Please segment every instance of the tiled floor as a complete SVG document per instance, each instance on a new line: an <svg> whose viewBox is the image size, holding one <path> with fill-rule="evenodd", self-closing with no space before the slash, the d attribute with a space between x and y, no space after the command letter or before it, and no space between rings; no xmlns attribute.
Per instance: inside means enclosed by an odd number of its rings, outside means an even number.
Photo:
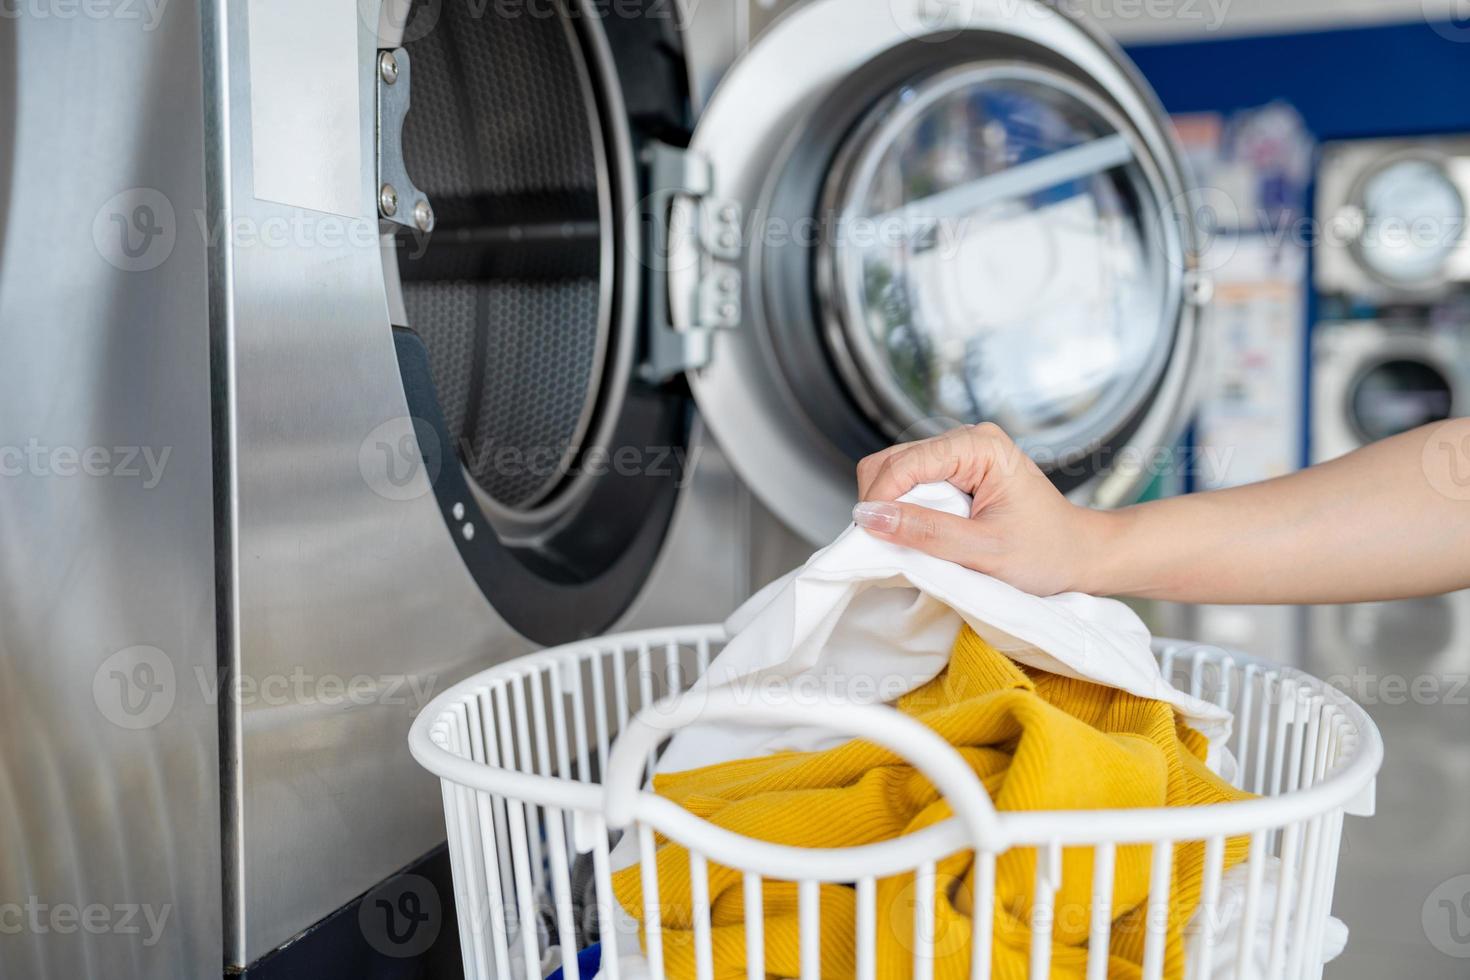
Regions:
<svg viewBox="0 0 1470 980"><path fill-rule="evenodd" d="M1324 972L1332 980L1463 980L1470 977L1470 682L1470 593L1433 600L1332 609L1233 609L1215 617L1207 610L1171 620L1166 610L1154 626L1291 662L1320 677L1333 678L1364 705L1381 730L1386 758L1377 786L1377 815L1371 819L1348 818L1333 912L1351 928L1347 951Z"/></svg>

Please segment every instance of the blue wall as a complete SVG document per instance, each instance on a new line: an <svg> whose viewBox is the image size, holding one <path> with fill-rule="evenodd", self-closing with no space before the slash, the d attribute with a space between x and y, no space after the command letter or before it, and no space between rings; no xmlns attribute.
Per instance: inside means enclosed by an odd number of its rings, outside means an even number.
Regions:
<svg viewBox="0 0 1470 980"><path fill-rule="evenodd" d="M1171 113L1230 110L1258 106L1280 98L1294 105L1318 140L1470 131L1470 23L1432 25L1417 23L1281 35L1136 45L1126 49Z"/></svg>
<svg viewBox="0 0 1470 980"><path fill-rule="evenodd" d="M1431 24L1420 21L1413 23L1278 35L1134 45L1126 49L1170 113L1212 112L1227 113L1280 100L1293 105L1317 140L1470 132L1470 22ZM1311 324L1316 320L1317 298L1308 287L1300 400L1303 433L1301 463L1306 466L1310 453Z"/></svg>

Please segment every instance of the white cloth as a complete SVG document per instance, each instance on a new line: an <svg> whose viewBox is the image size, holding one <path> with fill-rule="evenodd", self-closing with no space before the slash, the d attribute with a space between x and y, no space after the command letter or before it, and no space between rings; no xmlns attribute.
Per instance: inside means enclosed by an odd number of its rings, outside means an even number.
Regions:
<svg viewBox="0 0 1470 980"><path fill-rule="evenodd" d="M1228 737L1232 716L1227 710L1177 690L1165 680L1150 649L1148 631L1132 610L1120 602L1074 593L1038 597L949 561L879 539L852 525L829 546L815 553L802 567L763 588L727 619L730 641L695 687L745 685L754 697L765 684L780 684L799 698L865 704L889 702L935 677L945 666L962 621L1011 659L1035 668L1095 682L1176 705L1186 721L1216 744ZM786 750L816 750L839 744L848 737L806 729L775 732L749 726L703 723L676 732L658 763L659 772L677 771ZM901 499L965 517L970 513L970 497L946 482L917 486Z"/></svg>
<svg viewBox="0 0 1470 980"><path fill-rule="evenodd" d="M1198 907L1186 930L1186 975L1194 980L1263 980L1268 976L1274 917L1279 895L1285 888L1287 909L1285 953L1289 961L1295 934L1295 923L1300 910L1295 894L1295 875L1285 871L1279 857L1267 856L1263 861L1261 886L1251 923L1244 922L1244 908L1251 866L1249 862L1237 863L1222 875L1218 902L1207 923L1205 906ZM1332 961L1344 950L1348 936L1348 927L1336 917L1328 916L1324 924L1321 957L1323 963ZM1198 968L1204 928L1208 923L1215 934L1209 972L1201 974ZM1237 968L1242 931L1247 928L1255 931L1251 961Z"/></svg>

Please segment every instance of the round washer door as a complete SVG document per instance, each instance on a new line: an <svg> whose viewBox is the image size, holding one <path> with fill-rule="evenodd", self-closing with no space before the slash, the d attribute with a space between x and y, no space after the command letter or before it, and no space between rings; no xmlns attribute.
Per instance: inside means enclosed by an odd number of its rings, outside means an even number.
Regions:
<svg viewBox="0 0 1470 980"><path fill-rule="evenodd" d="M1146 452L1169 442L1184 418L1195 353L1194 239L1181 166L1157 102L1115 47L1048 6L984 0L945 7L946 23L926 22L924 0L813 0L773 24L719 83L689 147L712 171L711 207L740 228L738 325L712 331L710 359L689 378L701 411L742 477L773 512L814 543L828 540L845 526L854 496L855 460L892 442L983 421L1001 423L1066 493L1101 506L1123 502L1148 474ZM694 256L707 235L676 235L668 272L674 326L691 331L703 297L733 288L729 271Z"/></svg>

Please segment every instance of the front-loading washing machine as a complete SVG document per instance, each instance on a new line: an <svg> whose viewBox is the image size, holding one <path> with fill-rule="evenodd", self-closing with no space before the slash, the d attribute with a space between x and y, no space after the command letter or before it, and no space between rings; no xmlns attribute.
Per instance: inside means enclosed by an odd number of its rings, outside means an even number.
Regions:
<svg viewBox="0 0 1470 980"><path fill-rule="evenodd" d="M1312 462L1332 459L1376 440L1470 412L1470 328L1456 323L1430 323L1427 318L1391 320L1354 320L1321 322L1314 327L1312 345L1310 419Z"/></svg>
<svg viewBox="0 0 1470 980"><path fill-rule="evenodd" d="M13 552L45 559L5 566L13 601L0 627L27 710L1 720L5 851L52 857L0 866L0 891L115 896L172 909L174 927L145 949L116 934L4 937L17 972L198 977L224 969L269 974L292 957L399 955L373 917L410 908L371 891L439 843L441 802L407 754L403 733L424 697L494 659L615 627L714 617L847 525L857 459L893 441L980 419L1000 422L1069 495L1105 506L1126 501L1187 414L1202 297L1186 181L1159 105L1113 44L1044 3L811 0L784 10L724 3L213 0L161 7L149 31L118 20L6 19L3 99L15 106L0 275L0 322L28 371L0 393L7 442L170 444L173 466L158 485L28 478L0 503ZM68 718L70 727L52 754L20 750L37 718ZM129 711L166 692L170 710L144 726ZM86 601L82 617L53 600L58 582ZM361 695L317 697L328 679ZM55 831L88 847L53 847Z"/></svg>
<svg viewBox="0 0 1470 980"><path fill-rule="evenodd" d="M1319 293L1348 296L1379 302L1418 302L1439 300L1470 285L1470 243L1465 222L1470 215L1470 139L1458 136L1328 142L1324 144L1317 178L1316 211L1322 228L1315 254L1314 280Z"/></svg>
<svg viewBox="0 0 1470 980"><path fill-rule="evenodd" d="M1148 93L1112 47L1057 13L938 12L907 4L803 4L775 19L729 67L676 61L681 32L666 18L487 19L463 8L420 2L402 22L415 83L402 152L417 185L434 202L435 228L418 256L402 244L385 269L390 298L402 291L401 321L423 337L454 438L477 454L468 469L487 517L516 539L547 523L575 528L555 485L486 472L482 443L549 442L547 457L572 458L617 417L593 398L646 398L651 385L682 377L737 473L786 525L813 543L828 539L847 522L854 460L893 441L980 419L1000 422L1067 489L1086 499L1122 500L1140 474L1111 464L1126 444L1157 445L1179 420L1193 362L1195 277L1184 185L1168 131ZM706 105L692 106L676 89L686 74L718 79Z"/></svg>

